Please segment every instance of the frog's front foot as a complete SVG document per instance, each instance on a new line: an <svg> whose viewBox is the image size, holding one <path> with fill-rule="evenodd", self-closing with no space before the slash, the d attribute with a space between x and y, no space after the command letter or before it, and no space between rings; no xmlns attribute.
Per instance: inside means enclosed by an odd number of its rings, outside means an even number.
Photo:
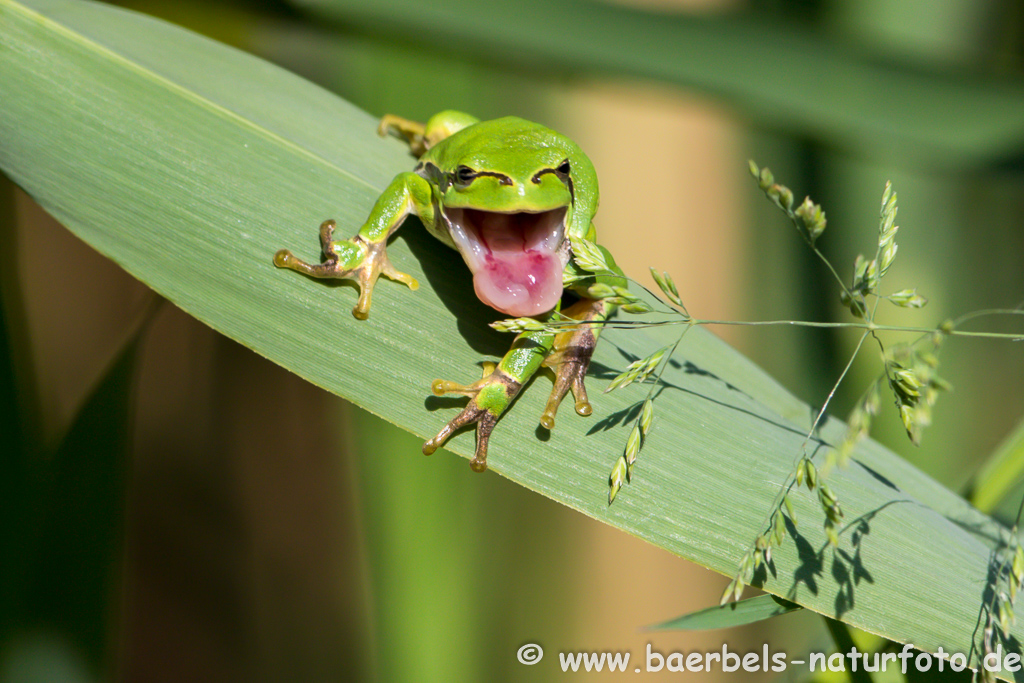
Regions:
<svg viewBox="0 0 1024 683"><path fill-rule="evenodd" d="M455 393L470 396L470 401L464 409L431 439L424 443L422 451L426 455L430 455L446 442L454 432L468 425L476 423L476 434L477 438L474 458L470 462L471 468L478 473L486 470L487 452L489 437L500 416L512 401L521 387L520 383L497 368L494 363L486 362L484 366L484 378L470 385L462 385L444 380L435 380L432 384L432 390L435 395L441 396L450 393Z"/></svg>
<svg viewBox="0 0 1024 683"><path fill-rule="evenodd" d="M414 290L418 288L418 283L412 276L398 271L391 264L386 253L386 241L371 242L358 235L346 241L336 242L332 239L336 221L328 220L320 225L320 239L324 260L319 264L306 263L286 249L279 250L274 257L274 263L277 267L286 268L317 278L351 279L358 283L360 291L359 299L352 312L356 318L364 320L368 317L373 288L380 274L403 283Z"/></svg>

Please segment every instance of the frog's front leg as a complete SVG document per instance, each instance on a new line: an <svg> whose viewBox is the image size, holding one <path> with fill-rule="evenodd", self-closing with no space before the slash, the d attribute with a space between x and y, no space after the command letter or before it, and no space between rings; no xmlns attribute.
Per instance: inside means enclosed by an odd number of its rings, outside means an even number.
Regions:
<svg viewBox="0 0 1024 683"><path fill-rule="evenodd" d="M287 249L279 250L274 257L275 265L318 278L354 279L359 285L360 295L352 314L359 319L367 319L373 288L380 274L403 283L415 290L419 285L412 276L398 271L391 265L386 252L387 240L411 212L418 215L423 222L428 224L435 219L430 185L423 177L411 172L398 174L378 199L365 223L355 237L341 241L333 241L334 220L325 221L319 229L323 260L320 264L310 264L299 259Z"/></svg>

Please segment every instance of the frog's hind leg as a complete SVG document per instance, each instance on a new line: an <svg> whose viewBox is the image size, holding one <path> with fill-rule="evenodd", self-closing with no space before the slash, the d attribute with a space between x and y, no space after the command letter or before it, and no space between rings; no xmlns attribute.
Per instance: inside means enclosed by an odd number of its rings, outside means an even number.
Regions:
<svg viewBox="0 0 1024 683"><path fill-rule="evenodd" d="M386 114L380 121L378 128L378 135L384 137L393 132L404 139L408 143L413 154L417 157L422 156L426 151L428 147L426 140L424 124L406 119L392 114Z"/></svg>
<svg viewBox="0 0 1024 683"><path fill-rule="evenodd" d="M588 400L584 381L601 328L600 323L607 319L616 308L605 300L584 298L562 311L564 317L585 323L560 333L555 337L551 353L545 358L543 365L552 369L556 378L540 422L546 429L553 429L558 407L570 390L575 398L575 411L582 416L592 415L592 407Z"/></svg>
<svg viewBox="0 0 1024 683"><path fill-rule="evenodd" d="M475 471L485 471L489 438L500 416L507 410L523 386L542 365L554 369L555 382L540 422L547 429L553 428L558 406L570 391L574 394L576 413L586 416L593 412L587 397L584 381L603 321L615 311L617 306L607 301L584 298L558 314L553 314L553 319L571 319L584 323L557 334L544 331L525 332L516 337L512 347L499 364L485 363L483 378L467 386L438 379L431 386L436 395L456 393L471 397L469 404L434 437L424 444L423 452L429 456L456 431L471 424L476 424L477 438L475 454L470 464Z"/></svg>
<svg viewBox="0 0 1024 683"><path fill-rule="evenodd" d="M489 438L498 420L515 399L522 387L539 368L552 347L555 335L545 332L528 332L518 335L512 347L499 364L485 363L483 378L467 386L444 380L435 380L432 385L432 390L435 395L455 393L470 397L470 401L463 410L422 447L424 454L429 455L445 443L454 432L475 422L477 439L474 457L470 464L473 470L479 472L486 470Z"/></svg>
<svg viewBox="0 0 1024 683"><path fill-rule="evenodd" d="M420 157L435 144L464 128L480 121L468 114L452 110L446 110L434 115L426 124L413 121L391 114L386 115L382 118L378 127L378 135L385 136L392 132L405 139L414 155Z"/></svg>
<svg viewBox="0 0 1024 683"><path fill-rule="evenodd" d="M423 451L425 455L430 455L458 430L473 423L477 423L477 440L474 458L470 464L474 471L481 472L485 470L489 438L500 415L518 392L520 387L516 382L502 373L496 374L496 365L491 362L484 362L483 379L467 386L444 380L435 380L432 385L433 394L440 396L450 393L461 394L470 397L470 403L433 438L424 444Z"/></svg>

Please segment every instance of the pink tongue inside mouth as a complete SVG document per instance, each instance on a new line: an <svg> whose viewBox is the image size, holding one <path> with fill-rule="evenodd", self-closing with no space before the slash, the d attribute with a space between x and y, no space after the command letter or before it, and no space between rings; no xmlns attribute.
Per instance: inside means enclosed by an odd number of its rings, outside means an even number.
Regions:
<svg viewBox="0 0 1024 683"><path fill-rule="evenodd" d="M464 214L468 233L475 244L472 257L467 259L474 276L474 288L479 299L486 304L508 315L517 317L536 316L551 310L558 302L563 290L562 277L563 263L555 253L562 239L562 222L564 211L505 214L466 210Z"/></svg>
<svg viewBox="0 0 1024 683"><path fill-rule="evenodd" d="M479 300L506 314L518 317L535 316L552 309L560 299L562 291L562 264L554 254L532 250L493 251L485 257L484 263L474 274L474 287Z"/></svg>

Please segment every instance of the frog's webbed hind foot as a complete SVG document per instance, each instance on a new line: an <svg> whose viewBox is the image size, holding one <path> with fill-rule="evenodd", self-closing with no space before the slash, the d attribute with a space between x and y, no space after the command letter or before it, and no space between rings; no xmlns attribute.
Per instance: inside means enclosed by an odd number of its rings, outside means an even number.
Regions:
<svg viewBox="0 0 1024 683"><path fill-rule="evenodd" d="M500 416L518 393L521 385L496 367L494 363L486 362L484 366L484 377L471 385L463 385L444 380L435 380L432 385L432 392L439 397L452 392L470 397L470 401L460 413L439 431L435 437L424 443L422 451L426 455L430 455L446 442L454 432L471 424L476 423L476 445L474 458L470 462L471 468L477 472L485 472L489 438Z"/></svg>
<svg viewBox="0 0 1024 683"><path fill-rule="evenodd" d="M277 267L286 268L317 278L352 279L358 283L360 291L359 299L352 312L357 319L365 320L368 316L373 288L380 275L404 283L413 290L418 289L418 283L413 277L394 268L387 257L385 241L371 242L358 235L348 240L339 242L333 242L334 220L327 220L320 225L320 241L324 259L320 264L306 263L286 249L279 250L274 257L274 263Z"/></svg>
<svg viewBox="0 0 1024 683"><path fill-rule="evenodd" d="M379 121L377 134L383 137L393 132L398 136L404 138L409 145L412 152L416 157L420 157L426 152L428 145L426 140L424 124L406 119L392 114L387 114Z"/></svg>
<svg viewBox="0 0 1024 683"><path fill-rule="evenodd" d="M470 462L471 468L476 472L484 472L487 467L486 461L488 444L490 435L497 422L497 417L484 408L479 407L474 398L459 415L448 423L434 438L424 443L422 450L425 455L431 455L439 447L456 431L469 424L476 423L477 440L474 457Z"/></svg>
<svg viewBox="0 0 1024 683"><path fill-rule="evenodd" d="M558 409L565 396L571 391L575 400L575 411L581 416L590 416L594 410L588 399L584 381L590 361L590 353L576 353L578 347L569 347L563 355L561 361L557 361L557 366L554 370L555 376L554 385L540 420L541 425L550 431L555 425L555 417Z"/></svg>
<svg viewBox="0 0 1024 683"><path fill-rule="evenodd" d="M552 369L555 375L554 384L540 421L541 425L550 430L554 428L556 413L565 396L571 391L575 400L575 411L582 416L592 415L593 409L588 399L584 381L597 341L596 328L590 324L582 324L557 335L550 354L544 359L544 365ZM565 317L585 322L603 320L607 315L608 305L600 300L582 299L563 311Z"/></svg>
<svg viewBox="0 0 1024 683"><path fill-rule="evenodd" d="M462 129L479 121L478 119L462 112L447 110L436 114L424 124L389 114L384 116L381 120L378 127L378 135L385 136L392 133L406 140L410 147L411 152L418 158L433 146Z"/></svg>

